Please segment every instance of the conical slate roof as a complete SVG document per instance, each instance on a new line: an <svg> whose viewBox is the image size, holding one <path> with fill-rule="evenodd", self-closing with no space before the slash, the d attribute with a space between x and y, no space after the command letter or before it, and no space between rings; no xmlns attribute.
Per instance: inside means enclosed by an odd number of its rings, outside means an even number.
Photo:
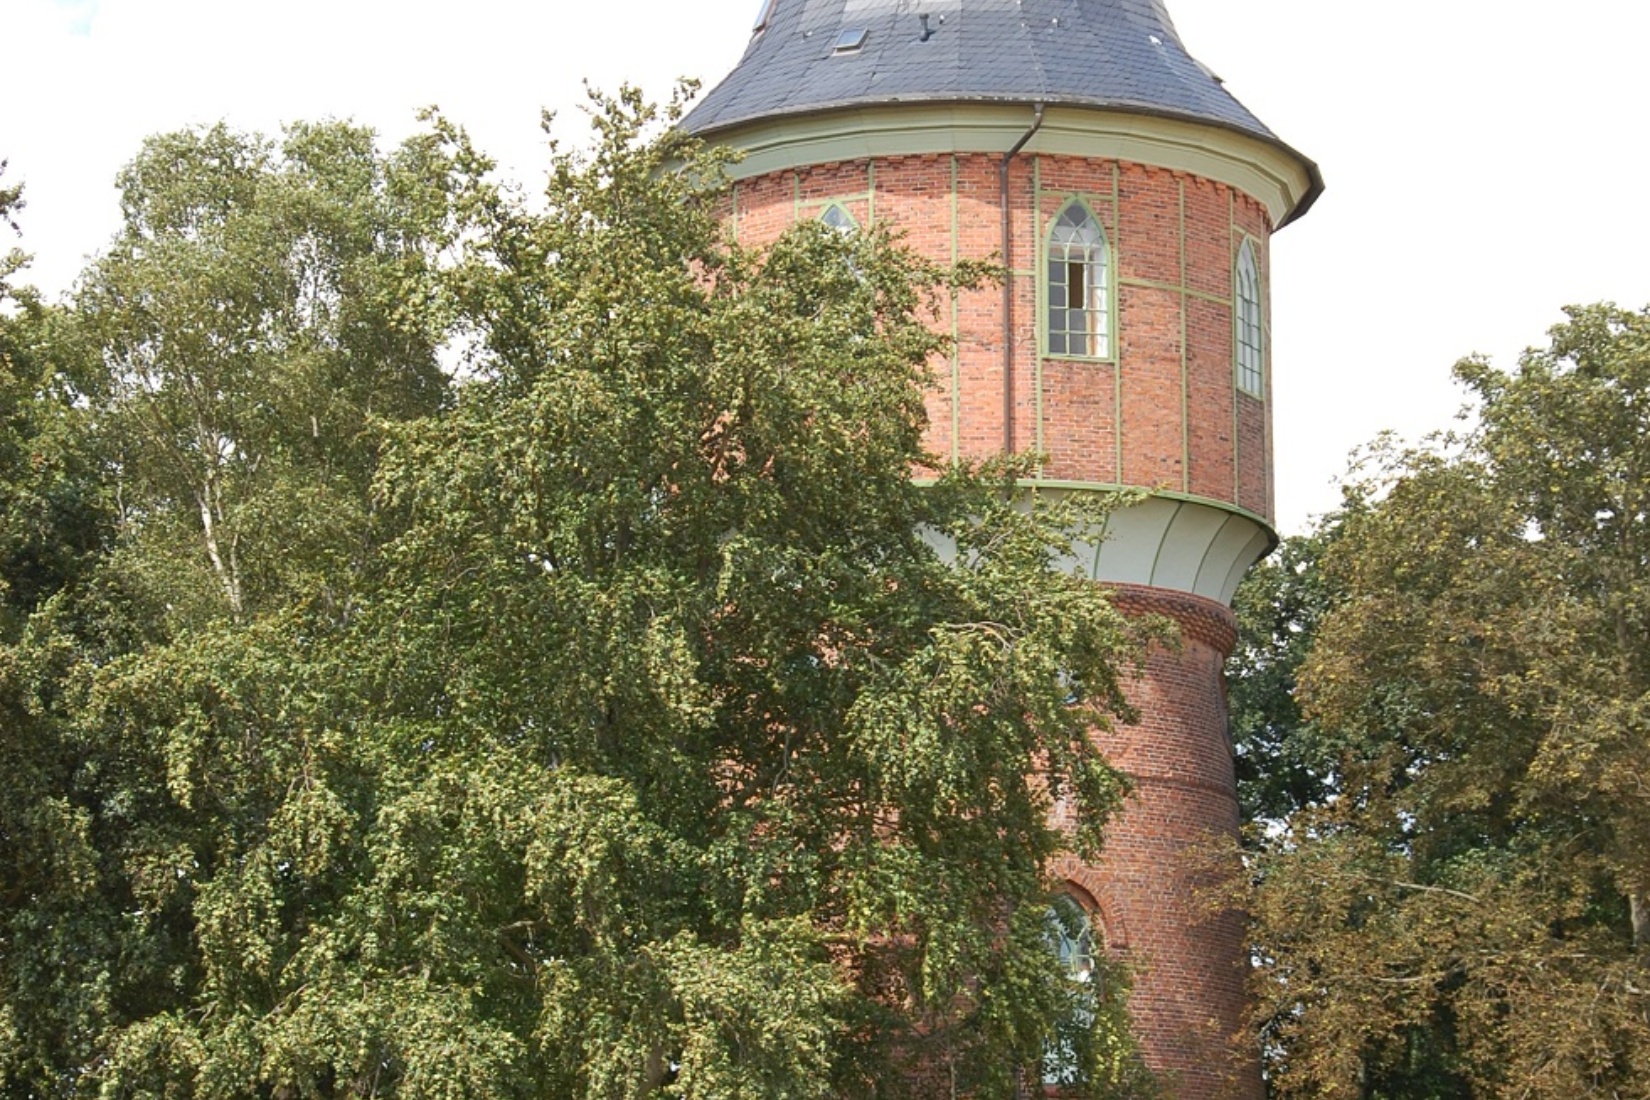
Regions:
<svg viewBox="0 0 1650 1100"><path fill-rule="evenodd" d="M758 120L849 107L908 102L982 102L1081 105L1180 118L1237 130L1279 145L1278 139L1183 48L1163 0L775 0L737 68L699 103L684 122L690 132L709 134ZM856 39L864 31L859 48L837 48Z"/></svg>

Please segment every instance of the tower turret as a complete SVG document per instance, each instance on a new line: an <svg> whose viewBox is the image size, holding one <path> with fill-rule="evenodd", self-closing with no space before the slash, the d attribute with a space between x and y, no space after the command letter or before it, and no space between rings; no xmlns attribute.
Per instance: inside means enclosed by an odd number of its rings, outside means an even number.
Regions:
<svg viewBox="0 0 1650 1100"><path fill-rule="evenodd" d="M1132 1008L1150 1060L1182 1100L1260 1096L1255 1059L1231 1060L1228 1042L1242 1029L1244 962L1240 919L1205 914L1187 852L1239 823L1221 667L1236 638L1230 600L1244 572L1275 543L1271 463L1270 234L1308 210L1323 187L1316 165L1278 139L1184 49L1163 0L769 0L742 61L685 119L688 130L741 151L729 218L741 241L762 244L799 219L898 227L910 247L937 262L999 259L1009 271L1005 286L956 293L941 321L956 339L929 398L931 450L958 459L1029 450L1044 457L1029 486L1046 493L1089 493L1134 486L1147 492L1069 565L1114 588L1123 609L1167 614L1182 626L1182 648L1156 652L1131 691L1143 721L1105 737L1111 759L1135 778L1137 792L1110 831L1102 865L1066 860L1053 871L1102 928L1108 947L1139 968Z"/></svg>

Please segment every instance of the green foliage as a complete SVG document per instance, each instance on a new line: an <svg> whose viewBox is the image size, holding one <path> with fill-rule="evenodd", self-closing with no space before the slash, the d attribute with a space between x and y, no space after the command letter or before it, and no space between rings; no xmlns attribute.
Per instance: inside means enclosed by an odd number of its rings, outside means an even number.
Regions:
<svg viewBox="0 0 1650 1100"><path fill-rule="evenodd" d="M0 656L0 701L47 761L0 825L23 873L0 890L0 1093L122 1097L788 1097L1013 1094L1056 1039L1079 1055L1072 1096L1124 1096L1148 1088L1128 1035L1121 980L1073 990L1047 945L1045 863L1070 845L1092 854L1126 786L1093 747L1090 725L1130 718L1120 682L1141 636L1096 587L1048 568L1069 532L1103 520L1098 510L1019 499L1012 468L940 469L921 449L933 297L962 274L923 267L882 233L851 239L806 225L759 254L728 243L716 215L718 164L631 95L596 102L593 151L556 157L544 202L530 207L484 182L485 161L445 122L389 158L350 126L295 127L281 147L221 129L153 139L123 177L127 228L89 274L64 341L106 368L84 391L119 512L108 550L32 612ZM468 340L458 383L438 370L438 349L457 332ZM1056 800L1077 824L1069 835L1048 825Z"/></svg>
<svg viewBox="0 0 1650 1100"><path fill-rule="evenodd" d="M25 616L85 570L89 557L102 548L112 525L100 467L88 439L88 417L82 401L86 364L61 337L65 322L62 312L45 306L30 287L10 288L0 270L0 642L14 639ZM0 220L19 205L20 187L0 194ZM23 269L21 256L12 271Z"/></svg>
<svg viewBox="0 0 1650 1100"><path fill-rule="evenodd" d="M1345 514L1340 511L1320 520L1309 533L1286 538L1271 556L1253 568L1236 593L1234 604L1240 636L1226 669L1239 796L1244 819L1260 828L1288 819L1295 811L1323 804L1335 791L1334 761L1301 713L1296 694L1298 673L1314 642L1320 621L1342 595L1322 568L1323 557L1341 536Z"/></svg>
<svg viewBox="0 0 1650 1100"><path fill-rule="evenodd" d="M16 216L26 204L23 198L23 188L20 183L9 186L0 186L0 224L17 233L21 232ZM7 281L27 263L27 257L19 249L8 249L4 257L0 257L0 303L4 303L13 291ZM0 159L0 178L4 175L8 162Z"/></svg>
<svg viewBox="0 0 1650 1100"><path fill-rule="evenodd" d="M381 424L433 413L446 399L447 382L436 357L451 313L443 304L436 262L459 232L450 199L469 179L432 137L412 141L388 158L377 154L369 131L335 123L291 127L280 146L219 127L153 137L120 176L124 229L82 280L75 317L106 368L101 387L104 441L118 476L122 517L148 588L186 624L220 613L239 619L305 590L339 603L347 598L330 587L361 559L373 537L369 494Z"/></svg>
<svg viewBox="0 0 1650 1100"><path fill-rule="evenodd" d="M1296 814L1259 863L1263 884L1253 898L1266 1014L1275 1040L1274 1081L1289 1096L1641 1097L1650 1078L1650 802L1644 798L1650 751L1645 725L1650 667L1650 316L1600 306L1572 310L1546 351L1529 352L1512 374L1469 359L1456 372L1481 403L1477 430L1427 451L1391 453L1324 560L1326 583L1343 596L1319 623L1316 643L1301 673L1301 700L1319 748L1336 762L1339 791L1324 807Z"/></svg>

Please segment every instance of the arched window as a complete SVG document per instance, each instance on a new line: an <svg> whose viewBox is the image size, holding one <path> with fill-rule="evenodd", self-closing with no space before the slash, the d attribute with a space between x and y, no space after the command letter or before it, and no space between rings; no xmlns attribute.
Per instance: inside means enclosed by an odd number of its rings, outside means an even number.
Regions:
<svg viewBox="0 0 1650 1100"><path fill-rule="evenodd" d="M820 220L828 226L844 234L850 234L858 231L858 224L850 214L839 204L833 203L820 214Z"/></svg>
<svg viewBox="0 0 1650 1100"><path fill-rule="evenodd" d="M1050 942L1067 976L1073 981L1086 984L1092 980L1095 967L1095 939L1092 921L1087 911L1071 895L1062 893L1056 896L1050 904L1047 916Z"/></svg>
<svg viewBox="0 0 1650 1100"><path fill-rule="evenodd" d="M1091 212L1080 202L1071 202L1057 217L1049 238L1047 254L1047 354L1107 358L1111 355L1109 312L1109 252L1104 233Z"/></svg>
<svg viewBox="0 0 1650 1100"><path fill-rule="evenodd" d="M1260 280L1251 240L1245 239L1240 248L1237 261L1235 330L1237 385L1241 392L1259 398L1264 396L1263 346Z"/></svg>
<svg viewBox="0 0 1650 1100"><path fill-rule="evenodd" d="M1073 989L1073 1012L1061 1025L1054 1040L1046 1048L1042 1062L1042 1077L1045 1085L1057 1086L1077 1083L1079 1068L1079 1050L1083 1049L1082 1033L1093 1026L1099 990L1095 988L1096 941L1092 920L1087 910L1070 895L1061 893L1052 900L1046 914L1047 939Z"/></svg>

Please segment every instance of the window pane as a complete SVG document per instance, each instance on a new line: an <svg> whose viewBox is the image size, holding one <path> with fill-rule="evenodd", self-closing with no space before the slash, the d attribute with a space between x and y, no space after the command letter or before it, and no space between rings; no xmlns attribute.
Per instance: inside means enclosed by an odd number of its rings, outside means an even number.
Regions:
<svg viewBox="0 0 1650 1100"><path fill-rule="evenodd" d="M1061 1022L1057 1036L1044 1051L1042 1074L1044 1084L1061 1085L1076 1083L1079 1073L1078 1059L1081 1047L1076 1033L1092 1026L1098 993L1093 987L1095 964L1095 938L1088 914L1069 896L1059 896L1049 907L1045 917L1048 942L1077 997L1071 1016Z"/></svg>
<svg viewBox="0 0 1650 1100"><path fill-rule="evenodd" d="M1251 242L1246 240L1240 248L1237 265L1236 347L1237 382L1240 390L1255 397L1262 397L1264 387L1260 290L1259 279Z"/></svg>
<svg viewBox="0 0 1650 1100"><path fill-rule="evenodd" d="M849 233L857 230L857 225L853 218L840 205L832 204L821 215L821 220L827 225L841 232Z"/></svg>
<svg viewBox="0 0 1650 1100"><path fill-rule="evenodd" d="M1047 254L1046 326L1049 332L1048 353L1084 356L1104 356L1109 354L1108 329L1109 295L1107 291L1108 257L1103 231L1091 213L1079 203L1072 203L1061 211L1050 231Z"/></svg>

